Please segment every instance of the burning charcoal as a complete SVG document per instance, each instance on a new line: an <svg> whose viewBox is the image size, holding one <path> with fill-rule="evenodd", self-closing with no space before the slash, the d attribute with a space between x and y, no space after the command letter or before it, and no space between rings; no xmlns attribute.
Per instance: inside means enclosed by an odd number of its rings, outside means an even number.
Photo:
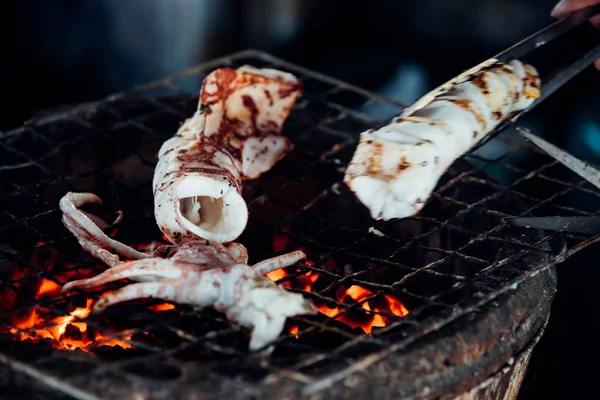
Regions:
<svg viewBox="0 0 600 400"><path fill-rule="evenodd" d="M520 274L539 267L541 258L534 250L527 259L515 258L525 247L504 242L510 238L531 246L544 238L539 233L517 229L499 230L499 215L523 213L528 209L511 190L503 190L485 173L465 160L458 160L439 183L453 185L435 193L417 218L376 223L343 182L342 169L356 147L355 133L368 127L350 114L328 106L317 116L311 98L292 112L300 122L285 123L284 133L294 145L294 150L260 179L244 181L242 196L251 209L248 225L239 240L250 250L250 261L294 250L304 251L308 261L270 272L268 277L284 289L307 292L305 297L313 299L319 314L288 319L269 358L248 352L249 329L239 328L222 313L212 308L194 311L184 304L137 302L112 306L99 316L89 317L96 298L78 293L59 298L57 291L64 283L97 277L107 269L72 240L62 240L67 234L56 211L37 216L73 188L99 193L111 206L82 208L114 218L109 210L125 210L124 221L103 231L108 238L118 239L140 254L167 259L173 248L167 246L154 253L153 243L166 244L153 215L151 171L155 164L160 143L175 132L179 120L197 110L198 96L149 97L137 91L124 97L119 96L57 116L31 129L0 136L0 159L17 162L15 153L39 163L54 173L50 177L36 165L0 171L8 191L2 193L15 225L0 233L0 241L16 248L0 246L0 252L16 264L0 263L0 304L3 316L12 326L0 327L2 356L16 359L41 376L56 376L57 391L74 388L91 397L108 398L194 398L291 397L311 389L313 398L410 397L455 398L461 393L441 393L448 387L470 388L483 383L531 342L547 315L555 282L540 282L546 274L531 275L529 280L496 301L497 307L480 307L481 302ZM530 197L548 198L536 193L535 176L526 181ZM121 280L101 288L116 291L130 281ZM473 280L473 291L461 288L463 275ZM49 244L37 244L37 231L48 237ZM38 301L52 310L23 306ZM320 81L307 70L303 82ZM556 189L559 185L544 179L541 186ZM45 138L60 145L50 151ZM368 233L372 225L386 237ZM488 260L504 260L491 269ZM430 367L431 377L418 373ZM230 68L241 59L229 58ZM25 310L13 315L5 310ZM347 378L341 375L360 369ZM429 262L448 259L428 267ZM493 381L484 391L497 386Z"/></svg>
<svg viewBox="0 0 600 400"><path fill-rule="evenodd" d="M94 341L96 340L97 333L97 329L94 326L88 325L87 327L86 334L89 340Z"/></svg>
<svg viewBox="0 0 600 400"><path fill-rule="evenodd" d="M12 263L8 260L4 259L0 259L0 280L3 281L8 280L10 276L11 272L13 268L13 263ZM0 252L4 250L0 248Z"/></svg>
<svg viewBox="0 0 600 400"><path fill-rule="evenodd" d="M88 300L85 296L81 295L75 295L73 296L69 296L64 311L67 313L69 313L75 310L75 309L82 308L86 307Z"/></svg>
<svg viewBox="0 0 600 400"><path fill-rule="evenodd" d="M81 341L84 337L83 334L78 327L77 327L72 324L66 325L66 329L63 335L64 338L67 338L72 339L77 341Z"/></svg>
<svg viewBox="0 0 600 400"><path fill-rule="evenodd" d="M15 308L19 292L18 293L19 285L10 285L0 282L0 290L2 290L0 297L0 311L7 311L11 310Z"/></svg>
<svg viewBox="0 0 600 400"><path fill-rule="evenodd" d="M152 312L169 313L177 313L180 311L179 310L176 305L175 305L171 303L159 303L157 304L153 304L148 306L148 309L152 311Z"/></svg>

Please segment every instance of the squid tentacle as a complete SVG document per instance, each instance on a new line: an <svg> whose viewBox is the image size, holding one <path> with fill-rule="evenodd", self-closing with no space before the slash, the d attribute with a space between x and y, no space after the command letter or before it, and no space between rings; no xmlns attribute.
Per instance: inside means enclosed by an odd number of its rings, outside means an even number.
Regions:
<svg viewBox="0 0 600 400"><path fill-rule="evenodd" d="M63 214L63 223L78 240L81 246L87 251L104 262L111 267L115 267L121 263L118 257L111 253L108 249L126 259L141 259L150 257L150 255L140 252L122 243L108 237L93 221L88 214L79 209L82 205L91 203L98 204L102 204L102 200L93 193L79 193L69 192L59 201L59 206ZM116 221L120 221L122 213Z"/></svg>
<svg viewBox="0 0 600 400"><path fill-rule="evenodd" d="M100 274L92 278L76 280L65 284L62 289L62 294L76 289L88 289L126 278L141 282L165 280L175 279L183 277L191 265L171 260L158 258L149 258L151 259L138 260L122 264L107 270Z"/></svg>
<svg viewBox="0 0 600 400"><path fill-rule="evenodd" d="M254 270L262 275L265 275L273 271L283 268L291 266L297 263L306 259L306 255L302 251L299 250L271 258L264 260L253 265Z"/></svg>

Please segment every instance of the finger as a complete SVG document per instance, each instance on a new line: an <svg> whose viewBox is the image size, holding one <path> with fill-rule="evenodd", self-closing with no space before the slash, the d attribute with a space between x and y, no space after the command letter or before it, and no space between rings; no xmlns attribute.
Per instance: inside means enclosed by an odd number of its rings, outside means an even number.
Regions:
<svg viewBox="0 0 600 400"><path fill-rule="evenodd" d="M560 19L567 17L570 14L575 11L592 5L599 4L600 2L599 0L562 0L552 9L551 16L555 18Z"/></svg>
<svg viewBox="0 0 600 400"><path fill-rule="evenodd" d="M600 15L597 15L590 19L590 21L596 28L600 29ZM600 70L600 59L599 59L595 61L594 65L596 68L596 69Z"/></svg>

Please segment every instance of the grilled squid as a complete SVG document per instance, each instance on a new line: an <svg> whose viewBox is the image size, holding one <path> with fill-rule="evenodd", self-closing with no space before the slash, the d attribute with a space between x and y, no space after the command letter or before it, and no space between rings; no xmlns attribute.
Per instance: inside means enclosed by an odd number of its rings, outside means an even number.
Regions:
<svg viewBox="0 0 600 400"><path fill-rule="evenodd" d="M64 224L77 238L82 247L111 267L95 277L72 281L63 286L62 292L66 293L75 289L89 289L123 279L129 279L135 282L101 296L94 306L93 312L100 312L112 305L131 300L151 298L192 305L197 308L213 307L226 315L229 320L252 330L248 349L255 351L263 349L269 353L272 349L271 343L281 334L287 317L315 313L310 302L300 294L289 292L264 276L269 272L295 264L307 258L302 251L295 251L262 261L252 266L247 265L248 255L245 246L234 242L223 244L206 240L189 241L184 244L161 246L151 254L141 253L106 236L97 224L108 226L96 217L79 209L85 203L101 203L100 199L92 193L67 193L60 202Z"/></svg>
<svg viewBox="0 0 600 400"><path fill-rule="evenodd" d="M155 217L159 227L171 242L179 244L200 238L222 243L233 241L243 232L248 220L248 210L241 193L242 181L256 178L267 171L294 147L289 139L281 135L282 127L301 91L301 83L291 74L272 69L257 69L248 65L236 69L222 68L214 71L206 77L201 90L198 110L184 122L175 135L164 143L159 152L153 181Z"/></svg>
<svg viewBox="0 0 600 400"><path fill-rule="evenodd" d="M464 154L514 113L525 109L540 97L540 81L537 71L531 66L515 60L507 64L492 60L466 72L426 95L386 126L362 133L356 150L345 172L344 182L356 196L368 209L373 218L387 220L412 216L421 210L442 176L454 161Z"/></svg>

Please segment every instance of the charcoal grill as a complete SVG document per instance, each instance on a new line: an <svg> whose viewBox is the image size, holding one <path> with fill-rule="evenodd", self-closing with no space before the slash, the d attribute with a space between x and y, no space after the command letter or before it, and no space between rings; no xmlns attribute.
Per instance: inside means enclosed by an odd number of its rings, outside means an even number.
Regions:
<svg viewBox="0 0 600 400"><path fill-rule="evenodd" d="M404 109L402 104L256 51L245 51L96 102L49 111L0 136L0 242L1 304L9 299L14 305L0 312L0 389L3 395L74 399L129 398L167 399L250 398L456 398L464 399L515 398L530 355L547 322L556 284L554 265L597 240L573 235L559 236L502 224L502 217L548 212L591 215L564 205L569 195L597 196L584 182L567 182L557 164L526 143L502 134L487 144L502 142L506 152L491 160L474 154L453 164L420 216L393 222L374 221L341 182L344 166L351 157L360 131L380 126ZM83 350L57 350L55 339L19 340L28 331L15 322L16 315L37 310L39 314L61 316L95 298L96 293L80 293L65 299L52 290L40 296L40 279L55 288L64 283L65 272L79 276L101 272L98 261L85 254L61 223L58 201L67 191L91 191L106 201L106 211L123 210L125 217L113 237L125 243L152 246L162 241L154 221L151 182L158 148L197 107L197 94L205 75L217 67L247 65L274 67L292 72L302 80L305 91L285 125L284 133L296 144L295 150L260 179L246 182L243 193L249 204L250 221L239 241L249 248L251 262L302 247L313 262L290 270L278 281L321 304L352 316L355 321L379 314L373 309L383 295L393 295L410 311L404 317L381 311L385 326L374 326L370 334L322 314L290 319L270 358L247 352L247 333L213 310L195 311L182 304L159 312L146 302L116 306L97 316L73 317L74 322L86 322L89 335L98 339ZM370 295L360 301L339 301L335 293L354 284L368 290ZM310 274L320 276L308 293L296 282ZM536 166L513 163L515 154L530 154ZM511 177L502 184L489 175L502 169Z"/></svg>

